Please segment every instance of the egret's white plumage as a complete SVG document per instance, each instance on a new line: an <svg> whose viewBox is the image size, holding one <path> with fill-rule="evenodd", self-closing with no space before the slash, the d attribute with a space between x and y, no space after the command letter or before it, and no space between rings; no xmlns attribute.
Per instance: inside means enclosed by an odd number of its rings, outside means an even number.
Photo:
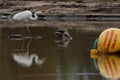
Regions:
<svg viewBox="0 0 120 80"><path fill-rule="evenodd" d="M17 13L12 16L12 19L17 20L37 20L38 18L38 14L42 14L42 12L40 11L35 12L34 17L32 17L32 12L28 10L27 10L25 11L24 11Z"/></svg>
<svg viewBox="0 0 120 80"><path fill-rule="evenodd" d="M34 17L32 16L32 12L28 10L26 10L15 14L9 17L12 18L14 20L20 21L24 21L22 20L27 21L28 24L28 20L37 20L38 19L38 15L42 15L42 12L40 11L35 12ZM27 25L27 28L28 32L32 35L31 31L29 29Z"/></svg>

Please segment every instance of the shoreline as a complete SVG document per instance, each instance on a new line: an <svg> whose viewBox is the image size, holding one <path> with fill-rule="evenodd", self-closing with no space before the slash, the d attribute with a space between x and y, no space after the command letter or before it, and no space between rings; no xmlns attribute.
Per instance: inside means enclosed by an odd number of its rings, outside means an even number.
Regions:
<svg viewBox="0 0 120 80"><path fill-rule="evenodd" d="M112 15L119 16L120 10L120 4L119 2L115 2L111 3L111 2L91 3L85 3L69 2L54 2L38 1L21 1L18 3L14 2L16 1L12 1L10 2L14 4L15 5L12 5L7 8L0 8L0 15L7 14L12 14L20 11L27 10L31 10L33 12L37 11L38 10L39 10L46 14L47 15L70 15L68 14L73 15L87 15L91 14L100 15ZM14 28L22 26L39 27L37 26L42 27L48 27L46 26L54 27L58 27L79 28L83 26L84 27L91 26L95 26L96 28L97 24L99 25L103 25L101 26L106 27L107 24L107 27L119 27L120 23L119 21L114 22L110 21L107 22L103 21L54 21L56 20L52 21L30 21L32 22L27 24L23 21L17 21L2 19L0 19L0 27L14 27Z"/></svg>

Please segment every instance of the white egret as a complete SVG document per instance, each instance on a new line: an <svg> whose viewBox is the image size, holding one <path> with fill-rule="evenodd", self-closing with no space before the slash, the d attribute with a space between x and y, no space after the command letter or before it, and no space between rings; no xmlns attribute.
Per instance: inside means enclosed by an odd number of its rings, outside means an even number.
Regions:
<svg viewBox="0 0 120 80"><path fill-rule="evenodd" d="M35 12L34 17L32 16L32 12L28 10L26 10L15 14L11 16L13 18L11 19L18 20L37 20L38 19L38 15L43 15L41 11L39 11Z"/></svg>
<svg viewBox="0 0 120 80"><path fill-rule="evenodd" d="M31 15L33 15L31 11L27 10L20 12L9 16L9 18L17 21L26 21L28 24L28 20L38 20L38 17L39 15L43 17L45 16L41 11L37 11L34 13L34 17ZM29 32L32 36L31 32L27 26L28 33Z"/></svg>

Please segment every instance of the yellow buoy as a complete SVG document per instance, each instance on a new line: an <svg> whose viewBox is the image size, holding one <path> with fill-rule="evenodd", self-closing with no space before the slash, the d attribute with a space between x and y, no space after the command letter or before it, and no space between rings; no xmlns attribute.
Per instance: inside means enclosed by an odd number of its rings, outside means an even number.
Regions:
<svg viewBox="0 0 120 80"><path fill-rule="evenodd" d="M114 53L120 50L120 29L116 28L111 28L104 30L100 35L98 41L98 50L102 53Z"/></svg>

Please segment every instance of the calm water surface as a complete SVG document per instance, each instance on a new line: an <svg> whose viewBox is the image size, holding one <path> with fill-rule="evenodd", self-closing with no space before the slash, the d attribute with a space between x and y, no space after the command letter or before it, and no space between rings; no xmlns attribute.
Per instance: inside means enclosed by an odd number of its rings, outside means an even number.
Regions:
<svg viewBox="0 0 120 80"><path fill-rule="evenodd" d="M1 28L0 33L0 46L1 44L0 53L0 80L105 80L105 78L101 76L99 71L95 68L93 61L90 57L89 50L92 48L94 39L99 36L100 31L96 31L92 32L88 31L83 31L82 28L78 30L74 29L69 29L70 34L73 38L72 40L68 41L68 42L65 46L64 44L66 43L60 42L61 43L57 42L62 40L58 40L55 34L55 32L57 29L58 28L41 27L43 28L37 27L35 28L30 28L32 35L39 35L43 37L42 39L33 39L13 40L7 37L10 36L12 34L20 34L29 35L29 34L26 30L26 29L17 28L11 29L13 28ZM32 57L32 56L34 56L33 60ZM38 57L38 61L37 59Z"/></svg>

